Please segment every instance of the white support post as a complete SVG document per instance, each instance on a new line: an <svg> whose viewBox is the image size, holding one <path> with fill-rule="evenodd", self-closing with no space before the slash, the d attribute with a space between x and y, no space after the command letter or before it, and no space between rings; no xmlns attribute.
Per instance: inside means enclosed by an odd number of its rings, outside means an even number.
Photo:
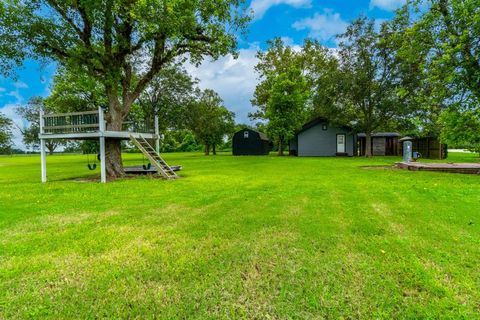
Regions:
<svg viewBox="0 0 480 320"><path fill-rule="evenodd" d="M101 134L99 139L100 145L100 161L101 177L101 181L102 183L106 183L106 164L105 143L105 138L104 134L105 130L105 126L104 111L102 107L99 107L99 128L100 134Z"/></svg>
<svg viewBox="0 0 480 320"><path fill-rule="evenodd" d="M47 180L46 159L46 152L45 139L41 138L40 140L41 162L41 180L44 184ZM44 131L44 111L40 109L40 115L39 113L40 119L40 135L43 135Z"/></svg>
<svg viewBox="0 0 480 320"><path fill-rule="evenodd" d="M160 139L159 128L158 115L155 115L154 122L156 139L155 140L155 145L156 151L159 155L160 151Z"/></svg>
<svg viewBox="0 0 480 320"><path fill-rule="evenodd" d="M48 182L47 181L46 160L46 151L45 140L43 139L41 139L41 178L42 183Z"/></svg>

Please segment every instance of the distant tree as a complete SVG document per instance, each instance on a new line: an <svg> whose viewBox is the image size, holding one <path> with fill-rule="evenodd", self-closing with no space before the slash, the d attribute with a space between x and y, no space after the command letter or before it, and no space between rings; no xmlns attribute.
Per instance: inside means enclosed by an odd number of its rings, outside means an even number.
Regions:
<svg viewBox="0 0 480 320"><path fill-rule="evenodd" d="M188 109L195 97L195 90L198 80L194 79L178 64L173 64L164 68L152 81L138 99L138 103L143 114L152 117L157 114L159 121L159 128L161 133L165 133L167 129L182 129L186 128L189 110Z"/></svg>
<svg viewBox="0 0 480 320"><path fill-rule="evenodd" d="M444 111L440 117L439 120L443 127L441 138L442 141L448 144L462 147L469 150L480 154L480 108L476 110L466 110L460 111L456 108L451 108Z"/></svg>
<svg viewBox="0 0 480 320"><path fill-rule="evenodd" d="M270 91L270 96L266 106L265 117L268 121L267 126L267 131L270 137L274 139L278 147L278 155L283 156L285 147L290 139L293 138L296 129L305 121L306 117L305 107L309 93L307 88L307 84L300 70L293 67L278 75L272 82L272 87Z"/></svg>
<svg viewBox="0 0 480 320"><path fill-rule="evenodd" d="M3 154L7 154L11 153L13 144L12 139L13 136L12 129L13 122L3 114L1 112L0 114L0 153Z"/></svg>
<svg viewBox="0 0 480 320"><path fill-rule="evenodd" d="M281 39L277 38L269 42L269 49L265 52L260 51L256 54L260 62L256 65L255 69L259 75L260 81L255 90L254 97L251 102L258 110L249 116L253 119L258 119L266 121L267 132L275 141L278 147L278 154L283 156L285 146L293 136L296 129L302 124L306 117L307 113L307 102L310 92L304 74L303 62L301 53L297 52L290 47L285 45Z"/></svg>
<svg viewBox="0 0 480 320"><path fill-rule="evenodd" d="M48 110L45 105L43 98L39 97L32 97L25 105L19 106L16 110L18 115L19 115L28 122L27 128L19 128L21 132L23 137L23 141L25 145L33 150L38 150L40 144L40 140L38 136L40 132L40 111L42 109L48 113ZM64 142L59 140L47 140L45 145L50 155L60 146L64 144Z"/></svg>
<svg viewBox="0 0 480 320"><path fill-rule="evenodd" d="M221 99L213 90L206 90L199 93L199 97L191 106L189 114L189 128L194 133L196 140L204 145L204 149L205 155L209 155L211 150L216 155L216 147L221 144L225 136L232 132L234 129L234 113L225 108Z"/></svg>
<svg viewBox="0 0 480 320"><path fill-rule="evenodd" d="M85 74L101 83L108 103L107 128L111 130L121 130L123 121L127 118L134 102L162 69L176 59L188 57L193 63L199 63L206 55L215 58L230 53L235 54L237 35L245 30L246 24L250 18L241 7L243 0L161 0L141 1L119 0L93 1L24 0L0 2L0 71L7 75L26 58L44 58L53 60L70 71L79 75ZM115 139L106 139L106 164L108 177L114 178L123 176L120 141Z"/></svg>
<svg viewBox="0 0 480 320"><path fill-rule="evenodd" d="M164 134L163 142L161 145L161 152L187 152L198 151L202 149L202 146L198 144L193 134L190 130L167 130Z"/></svg>

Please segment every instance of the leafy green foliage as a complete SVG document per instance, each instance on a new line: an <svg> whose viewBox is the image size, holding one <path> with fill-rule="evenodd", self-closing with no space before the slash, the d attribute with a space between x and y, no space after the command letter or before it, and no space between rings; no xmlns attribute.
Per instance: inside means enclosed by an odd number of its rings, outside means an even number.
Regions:
<svg viewBox="0 0 480 320"><path fill-rule="evenodd" d="M276 141L279 147L279 155L283 155L284 147L294 135L296 130L305 120L305 106L308 96L307 84L300 70L293 67L290 68L276 76L272 81L272 87L269 93L269 98L267 102L265 113L265 118L268 120L267 129L268 134Z"/></svg>
<svg viewBox="0 0 480 320"><path fill-rule="evenodd" d="M267 121L266 129L270 137L274 139L279 148L279 155L283 155L283 151L287 143L294 135L295 130L299 128L304 121L307 115L307 108L306 103L309 96L309 88L303 73L302 55L283 43L283 39L277 38L269 42L269 49L265 52L258 51L257 55L259 62L255 68L260 77L261 82L256 87L252 104L259 109L249 116L253 119L259 119Z"/></svg>
<svg viewBox="0 0 480 320"><path fill-rule="evenodd" d="M223 106L223 102L216 92L210 90L206 90L201 92L197 100L191 105L189 114L188 125L189 129L194 133L196 140L205 146L205 154L209 155L211 147L214 155L216 153L216 147L222 143L225 136L233 132L234 128L234 113Z"/></svg>
<svg viewBox="0 0 480 320"><path fill-rule="evenodd" d="M447 144L458 147L467 149L474 152L480 153L480 109L472 110L459 111L453 108L443 112L440 118L440 122L443 126L441 138Z"/></svg>
<svg viewBox="0 0 480 320"><path fill-rule="evenodd" d="M185 152L200 151L203 146L198 144L193 134L190 130L168 130L164 135L161 145L161 152Z"/></svg>
<svg viewBox="0 0 480 320"><path fill-rule="evenodd" d="M99 106L107 106L108 102L106 98L102 84L86 73L76 72L63 67L57 69L52 82L50 95L44 99L43 104L48 111L60 113L75 112L79 112L91 110L97 110Z"/></svg>
<svg viewBox="0 0 480 320"><path fill-rule="evenodd" d="M138 102L143 114L151 116L158 115L160 133L166 133L167 129L183 129L187 127L189 108L197 97L197 90L196 85L198 80L194 79L178 64L173 64L164 68L152 81L140 96Z"/></svg>
<svg viewBox="0 0 480 320"><path fill-rule="evenodd" d="M418 126L423 134L432 134L437 135L441 132L442 137L450 143L474 146L478 140L471 128L479 125L474 124L480 99L480 89L478 85L480 81L480 44L478 40L480 32L480 8L477 0L432 0L427 7L419 5L419 1L412 1L397 13L393 23L396 27L392 29L400 46L397 51L402 63L406 68L410 68L410 78L418 81L410 81L413 87L410 91L418 105L418 109L422 111L417 118Z"/></svg>
<svg viewBox="0 0 480 320"><path fill-rule="evenodd" d="M9 153L11 152L12 144L12 139L13 135L12 132L12 128L13 124L11 120L1 113L0 114L0 153L2 154Z"/></svg>
<svg viewBox="0 0 480 320"><path fill-rule="evenodd" d="M21 130L23 137L23 143L28 147L33 150L38 150L40 144L40 140L38 136L40 132L40 111L42 110L47 113L54 111L46 105L44 99L40 97L32 97L26 104L18 107L16 112L25 119L28 124L26 128L22 128ZM60 140L46 140L45 143L46 147L50 154L51 154L60 146L64 144L64 142Z"/></svg>

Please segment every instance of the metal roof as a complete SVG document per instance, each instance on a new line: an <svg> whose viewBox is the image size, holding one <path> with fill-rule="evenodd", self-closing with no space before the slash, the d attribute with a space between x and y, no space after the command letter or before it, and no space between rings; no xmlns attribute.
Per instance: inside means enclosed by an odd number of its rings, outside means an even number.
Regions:
<svg viewBox="0 0 480 320"><path fill-rule="evenodd" d="M371 137L401 137L401 134L396 132L378 132L377 133L373 133L372 132ZM358 132L357 137L366 137L366 134L364 133L359 133Z"/></svg>
<svg viewBox="0 0 480 320"><path fill-rule="evenodd" d="M241 130L236 133L241 132L246 130L258 133L261 140L270 141L270 140L266 134L262 132L259 132L259 131L248 128L245 128Z"/></svg>

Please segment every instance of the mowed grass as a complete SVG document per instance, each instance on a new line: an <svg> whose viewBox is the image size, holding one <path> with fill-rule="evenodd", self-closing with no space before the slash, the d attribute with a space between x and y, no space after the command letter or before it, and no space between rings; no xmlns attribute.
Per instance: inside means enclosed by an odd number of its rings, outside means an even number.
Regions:
<svg viewBox="0 0 480 320"><path fill-rule="evenodd" d="M39 156L0 157L0 319L29 318L73 319L88 318L187 318L208 319L227 318L272 319L480 318L480 176L365 168L392 164L397 158L344 158L234 157L224 154L210 157L188 153L164 155L169 163L183 165L182 179L170 181L141 177L105 184L72 180L93 175L86 167L86 157L78 155L48 156L48 184L40 184ZM451 154L449 161L480 161L474 154ZM127 164L142 164L141 155L124 155Z"/></svg>

